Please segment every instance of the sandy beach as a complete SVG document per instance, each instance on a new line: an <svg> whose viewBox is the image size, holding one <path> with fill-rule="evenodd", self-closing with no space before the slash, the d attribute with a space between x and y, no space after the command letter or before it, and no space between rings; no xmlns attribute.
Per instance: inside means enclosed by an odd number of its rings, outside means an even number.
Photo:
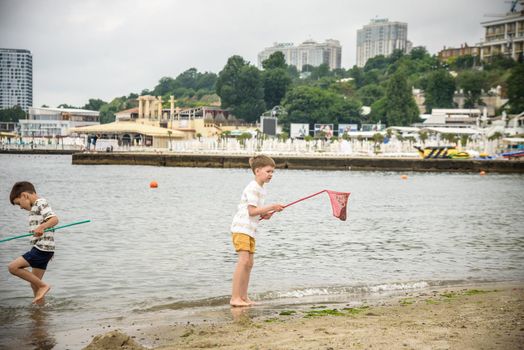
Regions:
<svg viewBox="0 0 524 350"><path fill-rule="evenodd" d="M115 331L95 337L86 350L115 349L204 349L208 348L235 349L524 349L524 283L490 283L410 292L391 296L385 299L366 302L355 308L351 303L325 303L303 304L285 308L273 308L271 312L259 312L266 307L260 304L252 308L232 309L233 322L210 320L201 323L175 324L171 326L152 327L141 331L126 330L126 334L119 331Z"/></svg>

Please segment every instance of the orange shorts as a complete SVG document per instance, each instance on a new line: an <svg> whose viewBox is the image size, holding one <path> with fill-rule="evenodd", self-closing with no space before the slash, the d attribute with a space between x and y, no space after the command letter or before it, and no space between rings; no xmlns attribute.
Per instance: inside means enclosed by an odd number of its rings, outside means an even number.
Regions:
<svg viewBox="0 0 524 350"><path fill-rule="evenodd" d="M254 252L255 254L255 238L243 233L232 233L232 240L236 251L248 251L253 254Z"/></svg>

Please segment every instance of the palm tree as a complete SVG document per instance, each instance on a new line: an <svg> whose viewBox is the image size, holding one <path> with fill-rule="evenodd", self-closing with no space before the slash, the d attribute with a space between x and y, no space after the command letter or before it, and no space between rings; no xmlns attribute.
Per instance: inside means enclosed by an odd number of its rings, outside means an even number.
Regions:
<svg viewBox="0 0 524 350"><path fill-rule="evenodd" d="M423 145L425 145L425 143L429 137L429 136L428 132L424 131L420 131L422 132L419 132L419 138Z"/></svg>

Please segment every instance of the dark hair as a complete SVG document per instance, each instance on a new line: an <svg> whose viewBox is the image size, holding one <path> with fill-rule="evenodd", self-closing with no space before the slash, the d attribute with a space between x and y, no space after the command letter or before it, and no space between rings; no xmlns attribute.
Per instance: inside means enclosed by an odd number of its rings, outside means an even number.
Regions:
<svg viewBox="0 0 524 350"><path fill-rule="evenodd" d="M35 186L31 183L26 181L22 181L14 184L10 194L10 203L14 205L14 200L19 197L23 192L32 193L36 193Z"/></svg>

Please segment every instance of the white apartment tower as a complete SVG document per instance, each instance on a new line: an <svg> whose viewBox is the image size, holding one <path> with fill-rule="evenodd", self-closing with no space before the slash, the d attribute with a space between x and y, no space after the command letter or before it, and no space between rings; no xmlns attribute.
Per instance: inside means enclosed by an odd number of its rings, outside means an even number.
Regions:
<svg viewBox="0 0 524 350"><path fill-rule="evenodd" d="M322 64L327 64L331 70L334 69L341 68L341 55L342 49L339 40L328 39L323 43L318 43L312 40L307 40L297 46L292 43L276 43L271 47L267 48L258 54L258 64L259 68L262 68L262 62L268 58L272 54L279 51L283 53L287 64L290 65L294 65L300 72L304 65L318 66Z"/></svg>
<svg viewBox="0 0 524 350"><path fill-rule="evenodd" d="M4 109L13 107L19 105L26 113L33 103L33 79L32 56L31 52L27 50L0 48L0 109Z"/></svg>
<svg viewBox="0 0 524 350"><path fill-rule="evenodd" d="M497 55L503 55L517 60L524 55L524 10L509 12L505 17L499 19L481 23L485 30L485 36L483 42L480 43L480 52L482 60L488 60Z"/></svg>
<svg viewBox="0 0 524 350"><path fill-rule="evenodd" d="M391 22L387 19L372 19L370 23L366 25L361 29L357 30L357 52L356 63L358 67L363 67L369 59L379 55L389 56L394 50L399 49L408 53L411 49L411 43L407 38L407 23L397 22Z"/></svg>

